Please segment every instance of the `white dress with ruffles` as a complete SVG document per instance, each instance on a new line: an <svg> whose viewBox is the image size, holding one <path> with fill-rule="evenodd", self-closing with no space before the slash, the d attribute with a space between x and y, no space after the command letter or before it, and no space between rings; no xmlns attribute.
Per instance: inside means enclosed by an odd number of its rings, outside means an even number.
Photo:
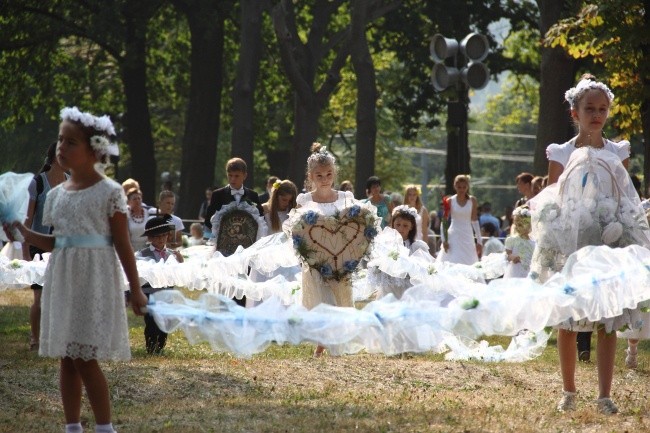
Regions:
<svg viewBox="0 0 650 433"><path fill-rule="evenodd" d="M612 253L616 254L619 248L635 245L650 247L650 231L637 194L622 161L629 156L629 142L614 143L607 140L603 148L582 147L577 149L572 140L562 145L553 144L548 147L549 160L558 162L565 167L557 183L546 188L531 201L533 236L537 242L531 265L531 278L542 283L561 270L571 255L586 246L606 245L613 248ZM600 319L595 318L576 320L570 319L558 325L559 328L575 331L594 331L603 325L608 333L626 327L639 328L643 323L642 313L632 305L617 316ZM572 288L567 287L567 294L573 294Z"/></svg>

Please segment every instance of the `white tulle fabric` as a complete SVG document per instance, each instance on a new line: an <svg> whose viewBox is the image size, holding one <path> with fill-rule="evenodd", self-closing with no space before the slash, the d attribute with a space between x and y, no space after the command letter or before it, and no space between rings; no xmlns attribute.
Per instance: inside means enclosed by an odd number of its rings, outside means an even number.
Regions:
<svg viewBox="0 0 650 433"><path fill-rule="evenodd" d="M43 356L106 360L129 360L130 356L127 324L123 293L126 288L122 270L113 246L97 248L85 248L71 247L54 249L48 260L43 282L42 307L39 354ZM102 235L111 236L109 218L117 212L127 214L126 200L122 187L112 180L106 178L88 188L78 191L67 191L61 184L48 193L44 208L43 223L54 227L54 236Z"/></svg>
<svg viewBox="0 0 650 433"><path fill-rule="evenodd" d="M179 292L158 292L150 308L162 329L169 332L182 328L192 342L208 340L214 349L246 356L262 351L272 340L281 343L316 342L337 353L354 353L360 350L390 354L405 352L451 351L450 359L481 359L487 361L522 361L539 355L546 343L544 328L571 320L599 321L609 333L619 326L641 327L643 318L636 306L650 298L650 250L637 246L613 249L605 246L588 246L571 255L564 269L543 284L525 278L497 279L485 284L442 271L430 275L426 282L407 289L399 301L392 293L371 302L362 310L321 304L310 311L298 305L284 306L278 298L273 298L252 309L241 308L223 296L206 295L198 301L187 300ZM473 341L481 335L506 335L515 337L507 350Z"/></svg>
<svg viewBox="0 0 650 433"><path fill-rule="evenodd" d="M630 245L641 245L650 248L650 230L640 201L627 172L618 155L608 150L583 147L573 151L564 170L557 183L546 188L531 201L533 236L536 240L536 247L532 260L530 277L541 282L546 281L565 264L569 255L587 245L607 245L611 247L624 247ZM558 326L575 331L594 331L599 325L591 320L572 319ZM622 311L620 317L607 319L605 328L616 330L633 320L630 316L637 316L638 312Z"/></svg>

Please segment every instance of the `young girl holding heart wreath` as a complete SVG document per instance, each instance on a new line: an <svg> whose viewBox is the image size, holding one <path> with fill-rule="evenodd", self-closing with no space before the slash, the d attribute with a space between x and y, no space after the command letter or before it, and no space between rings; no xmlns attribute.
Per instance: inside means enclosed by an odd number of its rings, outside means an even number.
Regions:
<svg viewBox="0 0 650 433"><path fill-rule="evenodd" d="M291 234L295 248L303 261L302 282L303 304L306 308L311 309L322 303L343 307L354 307L351 274L368 251L370 243L378 231L380 221L377 217L375 207L355 200L351 191L338 191L332 188L336 178L337 168L334 156L318 143L313 143L312 152L307 161L307 179L309 192L297 195L297 207L285 223L285 231ZM324 350L324 346L318 344L313 357L320 357ZM338 354L334 346L328 350L333 354Z"/></svg>

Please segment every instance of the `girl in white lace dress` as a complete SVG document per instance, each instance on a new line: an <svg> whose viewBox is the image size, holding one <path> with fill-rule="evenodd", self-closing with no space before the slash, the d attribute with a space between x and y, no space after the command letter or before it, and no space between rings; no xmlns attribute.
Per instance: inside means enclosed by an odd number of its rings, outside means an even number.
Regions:
<svg viewBox="0 0 650 433"><path fill-rule="evenodd" d="M608 245L612 247L623 247L633 244L649 246L647 223L637 217L639 200L626 170L629 159L630 145L627 141L615 143L604 138L602 133L614 96L606 85L595 80L593 76L586 75L564 95L571 107L571 114L578 129L578 135L564 144L550 144L547 149L549 164L549 186L543 190L530 202L533 213L533 230L536 246L531 265L530 277L542 283L562 268L570 254L587 245ZM623 315L593 321L583 320L569 320L559 325L557 343L563 382L563 396L556 408L560 411L574 410L576 405L576 337L578 332L596 331L598 335L597 362L599 382L598 411L605 414L617 413L618 409L610 398L616 347L616 330L626 325L634 326L635 317L640 314L638 310L626 310Z"/></svg>
<svg viewBox="0 0 650 433"><path fill-rule="evenodd" d="M82 384L86 389L96 422L96 432L113 432L109 388L98 360L129 360L130 356L127 321L124 307L123 280L118 257L129 281L132 308L139 316L147 301L141 290L135 259L129 240L126 199L122 187L99 172L95 165L104 162L117 148L107 140L115 132L108 116L97 117L74 108L62 109L57 149L57 160L71 175L67 181L51 190L46 199L43 222L54 227L52 235L43 235L17 224L18 229L29 243L52 253L46 270L43 296L39 355L60 358L60 387L66 424L66 432L82 432L80 420Z"/></svg>

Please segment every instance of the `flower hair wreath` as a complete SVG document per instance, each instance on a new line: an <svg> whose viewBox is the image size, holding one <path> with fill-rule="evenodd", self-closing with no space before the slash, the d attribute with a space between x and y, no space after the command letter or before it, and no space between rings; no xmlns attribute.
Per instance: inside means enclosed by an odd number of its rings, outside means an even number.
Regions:
<svg viewBox="0 0 650 433"><path fill-rule="evenodd" d="M395 207L392 214L393 216L397 216L398 214L402 214L404 213L409 214L415 218L417 218L417 211L415 208L405 205L400 205Z"/></svg>
<svg viewBox="0 0 650 433"><path fill-rule="evenodd" d="M512 213L513 217L526 218L531 218L531 213L529 209L529 208L521 206L521 207L516 208Z"/></svg>
<svg viewBox="0 0 650 433"><path fill-rule="evenodd" d="M606 84L590 79L582 79L576 86L570 89L565 92L565 100L570 103L571 108L575 108L576 101L582 94L588 90L595 89L603 91L607 97L610 103L613 101L614 97L613 93Z"/></svg>
<svg viewBox="0 0 650 433"><path fill-rule="evenodd" d="M108 115L98 117L86 112L82 112L76 107L64 107L59 114L62 121L71 121L80 123L99 132L102 132L109 136L115 136L115 129ZM90 139L90 144L93 149L99 155L119 156L119 148L115 143L111 143L107 138L101 135L93 135Z"/></svg>

